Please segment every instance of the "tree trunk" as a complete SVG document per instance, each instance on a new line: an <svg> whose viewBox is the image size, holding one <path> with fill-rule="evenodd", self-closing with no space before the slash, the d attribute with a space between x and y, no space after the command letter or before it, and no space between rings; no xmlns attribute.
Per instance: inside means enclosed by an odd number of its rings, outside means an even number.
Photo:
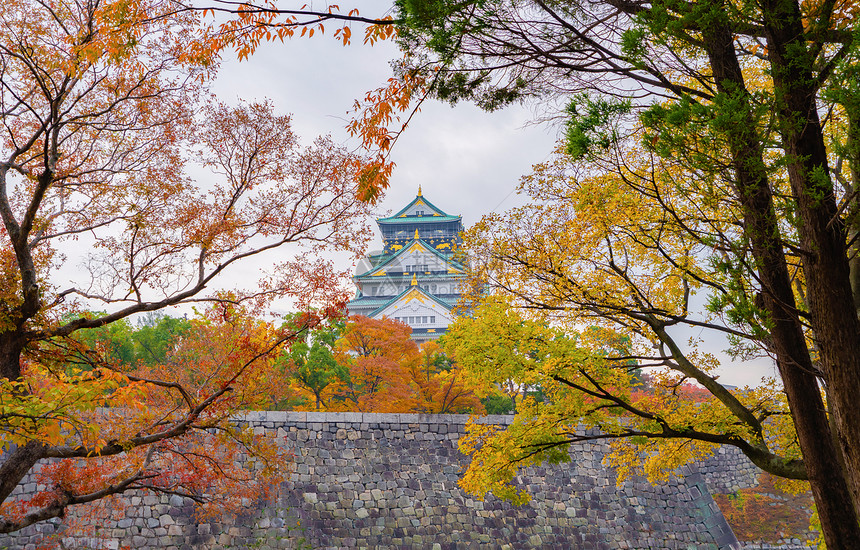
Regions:
<svg viewBox="0 0 860 550"><path fill-rule="evenodd" d="M860 391L860 329L852 293L850 272L846 250L846 233L836 205L835 189L830 176L825 144L816 105L817 84L813 77L811 56L805 45L801 11L795 1L766 0L763 4L766 34L777 106L777 115L792 189L798 209L800 243L805 252L803 263L813 331L832 401L830 409L835 418L854 502L860 502L860 408L855 404Z"/></svg>
<svg viewBox="0 0 860 550"><path fill-rule="evenodd" d="M12 330L5 332L0 332L0 377L9 380L17 380L21 378L20 358L25 342L18 332L19 331Z"/></svg>
<svg viewBox="0 0 860 550"><path fill-rule="evenodd" d="M795 426L828 548L849 550L860 548L860 526L849 487L832 439L827 416L799 319L775 214L772 195L764 166L762 149L740 66L735 53L733 39L728 27L715 25L704 33L712 70L723 99L734 108L743 109L745 120L727 129L736 177L736 187L743 209L746 235L750 240L764 299L764 308L770 318L773 347Z"/></svg>
<svg viewBox="0 0 860 550"><path fill-rule="evenodd" d="M851 97L843 104L848 122L844 155L849 167L849 180L845 186L845 193L851 198L846 210L846 218L847 240L853 243L848 252L849 259L850 281L855 311L860 317L860 243L856 240L860 235L860 201L854 194L860 185L860 106Z"/></svg>

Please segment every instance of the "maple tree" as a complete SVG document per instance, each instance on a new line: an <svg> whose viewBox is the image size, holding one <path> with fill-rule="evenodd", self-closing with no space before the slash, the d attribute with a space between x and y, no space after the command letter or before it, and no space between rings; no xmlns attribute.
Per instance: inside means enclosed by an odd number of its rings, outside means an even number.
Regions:
<svg viewBox="0 0 860 550"><path fill-rule="evenodd" d="M377 15L369 17L361 14L357 8L342 10L338 4L325 3L321 8L306 4L296 7L286 7L276 0L263 0L238 3L221 0L211 0L202 2L178 3L183 9L201 13L216 20L210 23L210 32L215 38L214 49L234 49L239 59L249 59L262 43L325 34L328 24L331 37L346 46L353 41L353 24L361 25L364 30L363 43L372 45L381 40L392 40L397 34L396 20L389 14L391 7L386 5ZM360 197L365 200L377 200L388 186L395 164L391 159L392 147L416 111L411 105L417 97L422 101L429 96L429 90L424 84L425 79L416 72L390 78L385 85L367 93L363 99L355 101L353 118L347 126L350 135L359 138L362 147L374 153L373 158L364 164L358 175ZM402 113L410 113L404 121Z"/></svg>
<svg viewBox="0 0 860 550"><path fill-rule="evenodd" d="M336 361L348 368L349 376L340 389L341 398L345 409L367 412L404 412L402 403L411 397L411 390L402 373L412 363L419 362L418 345L410 339L412 329L404 323L388 319L377 320L362 316L351 316L336 346Z"/></svg>
<svg viewBox="0 0 860 550"><path fill-rule="evenodd" d="M256 318L248 307L219 301L191 319L189 331L166 356L163 362L152 364L141 362L124 371L131 376L155 380L170 380L199 395L212 395L218 392L227 379L232 386L231 391L208 408L208 415L223 414L238 410L264 410L271 404L288 398L290 390L277 375L277 354L272 352L273 343L288 338L283 347L295 345L320 320L314 315L304 315L288 328L277 329L273 323ZM181 406L185 397L179 393L167 394L150 387L146 402L150 405L165 400L161 408Z"/></svg>
<svg viewBox="0 0 860 550"><path fill-rule="evenodd" d="M266 102L227 107L208 98L205 86L217 68L219 37L207 33L197 14L166 0L134 0L119 2L35 2L12 0L0 12L0 114L3 131L0 171L0 312L0 429L4 453L0 470L0 532L12 532L39 521L64 515L66 508L134 489L170 492L200 500L249 496L254 475L283 475L276 446L225 424L230 411L261 404L269 388L263 375L282 346L298 337L346 299L336 269L317 253L339 251L358 256L366 245L368 206L356 197L366 161L323 137L304 148L289 127L289 117L276 115ZM132 316L188 303L215 303L207 321L197 320L165 362L159 357L129 366L105 338L85 336L92 331L110 331ZM272 262L258 283L248 279L248 289L218 290L219 281L239 263L275 251L289 251ZM296 328L277 329L253 320L274 300L288 298L301 311L318 305L323 313L303 316ZM22 501L9 495L38 461L53 458L43 480L48 489ZM243 473L232 467L239 451L256 454L264 468ZM82 265L82 283L66 284L60 266ZM198 181L187 176L189 161L210 174ZM186 362L178 371L169 362Z"/></svg>

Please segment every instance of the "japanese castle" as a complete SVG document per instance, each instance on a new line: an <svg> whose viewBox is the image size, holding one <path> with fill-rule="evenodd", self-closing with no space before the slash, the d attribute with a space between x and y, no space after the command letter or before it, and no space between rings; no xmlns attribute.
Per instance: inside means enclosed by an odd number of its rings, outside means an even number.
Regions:
<svg viewBox="0 0 860 550"><path fill-rule="evenodd" d="M384 241L384 251L370 254L360 263L353 280L357 288L356 298L347 304L350 315L362 315L375 319L386 317L405 323L412 328L412 339L419 343L437 338L444 333L455 317L452 311L460 296L465 275L464 266L454 259L454 249L461 243L462 217L448 215L424 198L419 187L418 195L404 208L390 217L376 219Z"/></svg>

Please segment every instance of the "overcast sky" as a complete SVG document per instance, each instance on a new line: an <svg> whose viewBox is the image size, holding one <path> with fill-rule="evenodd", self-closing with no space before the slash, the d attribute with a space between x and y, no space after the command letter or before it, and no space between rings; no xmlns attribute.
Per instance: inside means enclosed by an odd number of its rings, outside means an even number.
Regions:
<svg viewBox="0 0 860 550"><path fill-rule="evenodd" d="M527 107L515 106L495 113L486 113L468 103L455 106L428 101L395 146L392 157L397 165L389 189L379 207L378 215L403 208L415 195L420 184L428 200L449 213L463 216L465 225L474 224L483 214L513 206L515 198L512 193L521 176L529 172L532 165L548 158L557 136L557 129L549 126L528 124L536 117ZM391 73L389 61L399 56L394 43L378 43L372 47L361 44L362 33L355 29L358 40L345 47L329 36L289 40L282 44L267 44L246 62L227 60L214 87L218 95L224 101L271 99L280 111L292 114L293 127L307 144L319 134L330 134L338 141L357 148L357 140L348 138L345 128L354 101L369 91L385 84Z"/></svg>
<svg viewBox="0 0 860 550"><path fill-rule="evenodd" d="M532 165L548 159L558 135L558 128L548 124L532 124L539 114L527 106L513 106L494 113L486 113L469 104L451 105L428 101L395 146L391 157L397 165L389 189L377 209L377 217L404 207L415 195L420 184L428 200L451 215L462 215L467 228L489 212L501 212L519 204L522 199L513 193L521 176L530 173ZM247 62L226 59L214 88L220 99L229 103L268 99L282 112L292 114L293 128L307 145L320 134L331 134L336 140L356 149L358 142L349 138L345 128L353 103L368 91L383 85L391 74L389 62L399 56L394 43L378 43L372 47L361 44L362 31L353 29L358 39L346 48L329 35L263 45ZM755 385L764 376L775 376L773 365L764 360L753 364L732 364L723 353L724 366L720 371L722 384ZM727 346L722 341L713 340L706 347L717 354ZM380 248L382 239L378 239L370 248ZM683 335L697 337L700 330ZM362 15L379 15L363 9Z"/></svg>

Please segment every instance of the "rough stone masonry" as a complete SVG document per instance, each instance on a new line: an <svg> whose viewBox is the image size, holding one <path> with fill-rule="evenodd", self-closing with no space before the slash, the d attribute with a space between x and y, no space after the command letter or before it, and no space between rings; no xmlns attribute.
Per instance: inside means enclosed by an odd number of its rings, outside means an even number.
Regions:
<svg viewBox="0 0 860 550"><path fill-rule="evenodd" d="M755 484L758 470L735 450L723 448L709 461L683 468L668 483L655 486L641 478L630 478L617 488L614 472L602 464L608 446L598 443L572 445L570 463L524 469L516 482L534 494L531 504L516 508L489 495L483 502L463 492L456 483L468 459L457 450L457 440L464 431L468 416L397 414L285 412L252 412L237 420L258 429L272 431L295 452L295 469L290 479L280 485L270 501L253 503L242 516L197 521L191 503L179 497L130 495L124 518L94 518L86 536L75 536L52 523L39 524L12 536L0 536L0 549L32 549L41 536L54 536L58 548L119 548L183 550L306 548L409 548L439 550L474 548L675 549L727 549L740 547L710 495L710 491L729 492ZM512 417L490 416L482 421L505 426ZM31 483L20 490L35 490Z"/></svg>

